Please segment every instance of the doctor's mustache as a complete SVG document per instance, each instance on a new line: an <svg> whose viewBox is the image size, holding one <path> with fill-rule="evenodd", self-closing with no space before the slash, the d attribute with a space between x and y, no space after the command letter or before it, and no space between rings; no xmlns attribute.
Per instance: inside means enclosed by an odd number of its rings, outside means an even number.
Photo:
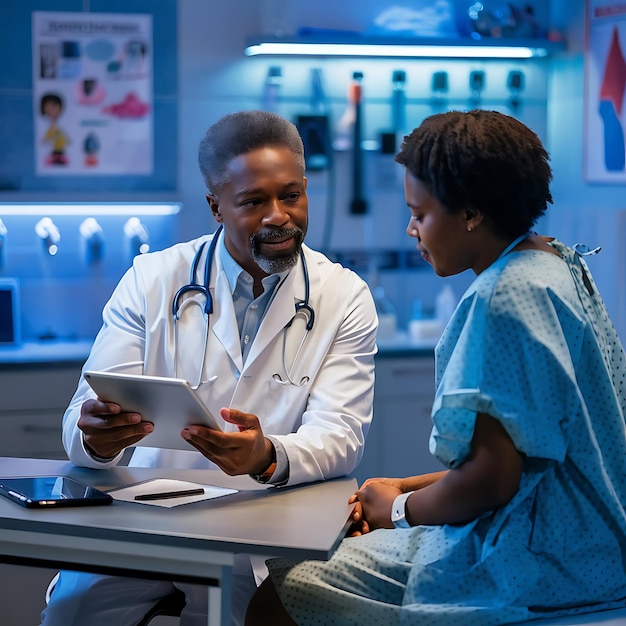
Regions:
<svg viewBox="0 0 626 626"><path fill-rule="evenodd" d="M250 242L253 246L264 241L270 241L273 239L286 239L289 237L294 237L299 246L304 240L304 231L300 228L294 227L292 228L264 228L250 235Z"/></svg>
<svg viewBox="0 0 626 626"><path fill-rule="evenodd" d="M277 239L284 239L292 237L295 239L298 249L304 240L304 233L302 229L295 227L292 228L266 228L254 233L250 237L250 241L253 248L255 248L261 243L271 241Z"/></svg>
<svg viewBox="0 0 626 626"><path fill-rule="evenodd" d="M295 227L291 228L265 228L251 235L250 238L253 258L259 267L269 274L277 273L288 270L295 265L300 254L301 250L301 246L304 239L305 233L302 229ZM262 253L259 248L262 243L278 239L285 239L294 237L295 245L291 250L281 254L277 254L269 258Z"/></svg>

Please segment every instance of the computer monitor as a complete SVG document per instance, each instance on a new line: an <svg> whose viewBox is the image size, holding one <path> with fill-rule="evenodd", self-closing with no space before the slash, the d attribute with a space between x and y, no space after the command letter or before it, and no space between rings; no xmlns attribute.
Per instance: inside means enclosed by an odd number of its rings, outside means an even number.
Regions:
<svg viewBox="0 0 626 626"><path fill-rule="evenodd" d="M8 346L19 345L21 342L20 319L19 292L19 287L17 279L6 279L0 278L0 346Z"/></svg>

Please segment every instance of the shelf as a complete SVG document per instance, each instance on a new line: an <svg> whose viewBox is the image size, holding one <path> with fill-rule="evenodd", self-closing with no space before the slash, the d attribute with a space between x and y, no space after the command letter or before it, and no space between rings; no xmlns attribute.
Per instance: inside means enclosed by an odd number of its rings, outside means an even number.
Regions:
<svg viewBox="0 0 626 626"><path fill-rule="evenodd" d="M173 215L179 213L181 208L181 203L128 203L102 202L74 203L70 202L64 203L4 203L0 202L0 216L13 215L29 215L43 216L52 215Z"/></svg>
<svg viewBox="0 0 626 626"><path fill-rule="evenodd" d="M516 39L496 38L475 40L470 38L400 38L368 37L351 34L334 34L329 36L303 35L288 37L266 36L257 36L249 40L244 53L249 56L262 55L285 56L329 56L405 58L512 59L543 58L565 49L565 42L540 39Z"/></svg>

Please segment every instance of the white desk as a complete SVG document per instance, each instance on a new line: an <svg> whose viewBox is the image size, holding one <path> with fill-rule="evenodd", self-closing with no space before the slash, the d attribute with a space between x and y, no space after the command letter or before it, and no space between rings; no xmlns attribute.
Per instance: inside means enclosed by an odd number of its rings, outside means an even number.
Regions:
<svg viewBox="0 0 626 626"><path fill-rule="evenodd" d="M92 470L74 467L70 462L0 457L0 476L67 475L103 490L155 477L174 478L239 489L234 495L172 508L163 508L116 501L108 506L43 510L26 509L0 496L0 562L100 572L132 576L173 579L210 585L209 624L230 624L230 611L220 609L230 607L232 566L235 554L240 553L319 559L328 559L345 534L351 508L346 502L357 486L355 479L347 478L291 488L277 489L259 485L246 476L229 477L218 471L200 470L169 470L119 467L108 470Z"/></svg>

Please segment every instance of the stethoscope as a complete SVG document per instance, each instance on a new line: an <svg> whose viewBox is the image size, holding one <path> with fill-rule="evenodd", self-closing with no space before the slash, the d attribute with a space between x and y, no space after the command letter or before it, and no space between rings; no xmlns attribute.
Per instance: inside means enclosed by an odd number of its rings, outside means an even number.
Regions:
<svg viewBox="0 0 626 626"><path fill-rule="evenodd" d="M205 331L203 343L202 359L196 384L190 385L195 389L199 389L200 385L210 381L202 381L202 373L207 353L209 330L209 317L213 312L213 299L209 289L212 267L217 243L223 227L221 224L210 242L205 261L204 274L204 280L202 284L197 282L196 278L203 252L208 242L203 242L194 257L190 270L189 283L179 288L172 300L172 313L174 325L174 365L176 378L178 367L178 321L186 307L196 305L202 308L205 325ZM286 381L276 371L271 377L279 383L285 385L303 386L310 380L309 376L303 376L298 383L294 378L294 370L304 344L309 333L313 327L315 319L315 312L309 302L310 292L310 284L308 270L304 254L301 249L300 256L304 277L305 291L304 300L295 303L295 314L283 329L282 363ZM285 356L286 348L286 332L298 315L303 315L306 319L306 328L290 368L287 368ZM183 296L190 293L197 293L204 297L204 307L201 302L194 298L183 300Z"/></svg>

